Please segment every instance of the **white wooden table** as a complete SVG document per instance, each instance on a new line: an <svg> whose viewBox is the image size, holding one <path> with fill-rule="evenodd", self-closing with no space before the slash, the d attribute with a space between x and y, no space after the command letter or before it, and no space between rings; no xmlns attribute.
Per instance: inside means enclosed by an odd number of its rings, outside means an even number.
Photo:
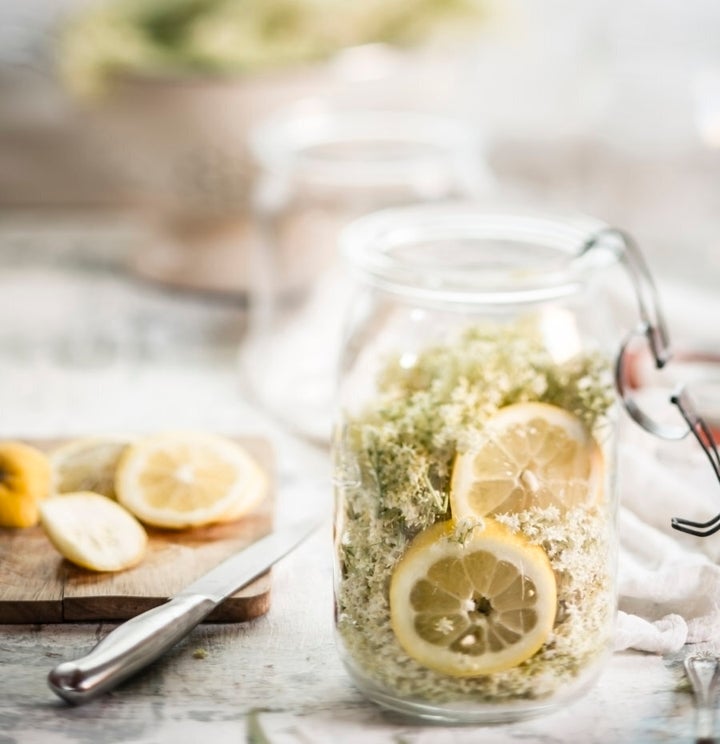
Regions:
<svg viewBox="0 0 720 744"><path fill-rule="evenodd" d="M0 744L133 743L140 744L199 742L271 744L380 743L433 744L477 742L688 742L692 740L692 700L685 688L679 660L633 653L616 654L596 687L583 699L560 713L531 721L488 728L420 726L386 714L368 702L352 687L334 649L330 534L331 494L328 486L318 503L291 495L290 485L330 474L326 454L291 438L245 399L236 369L235 352L243 321L240 305L177 295L134 282L122 274L118 246L133 232L122 220L110 231L95 231L87 220L79 233L54 222L54 229L22 229L0 222L3 267L0 273L0 436L19 437L69 435L116 430L144 431L162 427L192 427L265 436L272 442L277 456L278 495L277 520L280 524L312 509L327 513L326 527L274 569L271 609L267 615L246 625L202 625L151 667L100 700L74 709L53 696L46 683L47 673L58 661L83 654L114 627L108 624L0 626ZM92 272L83 267L89 249L96 262Z"/></svg>
<svg viewBox="0 0 720 744"><path fill-rule="evenodd" d="M83 654L113 628L108 624L0 626L0 744L225 743L272 744L467 744L478 742L522 742L528 744L693 742L693 703L685 687L680 660L633 653L615 654L596 687L584 699L554 715L512 725L462 728L419 726L388 716L362 698L343 671L333 644L330 533L328 527L275 568L270 613L248 625L203 625L151 667L106 697L78 709L57 700L46 685L47 672L61 660ZM717 247L717 179L720 151L701 148L687 82L697 71L681 67L684 51L702 52L695 39L716 39L717 3L697 0L685 8L618 1L595 4L614 12L600 15L592 3L581 4L586 34L574 33L575 3L550 1L526 5L535 24L525 57L512 42L504 52L488 46L472 72L473 94L462 99L486 132L508 138L490 160L512 187L616 222L638 236L652 267L717 292L720 270ZM61 436L117 430L138 431L174 426L267 436L278 456L278 523L312 508L332 512L329 487L321 504L289 498L286 486L299 479L328 475L327 456L292 439L244 398L234 361L245 318L239 305L164 292L123 278L119 256L138 236L134 222L83 215L80 220L31 213L9 220L0 214L0 437ZM94 152L60 102L55 112L47 86L26 90L25 72L0 105L0 153L11 166L0 173L0 202L15 205L38 199L46 204L99 203L118 196L112 189L118 152ZM0 1L1 9L47 20L58 0ZM29 56L2 49L22 73ZM716 325L708 320L696 329L717 339ZM702 53L717 65L717 43Z"/></svg>
<svg viewBox="0 0 720 744"><path fill-rule="evenodd" d="M207 739L217 744L244 742L251 744L358 744L370 741L385 744L468 744L481 741L550 744L557 742L692 742L692 712L689 694L676 691L683 678L676 664L658 657L627 653L615 655L596 687L583 699L560 713L531 721L488 728L471 727L455 728L416 725L388 716L364 700L352 686L335 654L332 633L330 542L327 532L314 538L274 570L273 603L268 615L247 625L203 625L151 667L110 694L82 708L70 708L55 698L44 682L48 670L61 659L84 652L112 628L106 624L1 627L2 677L0 684L0 741L43 744L116 742L189 744ZM198 647L208 652L206 658L194 658Z"/></svg>

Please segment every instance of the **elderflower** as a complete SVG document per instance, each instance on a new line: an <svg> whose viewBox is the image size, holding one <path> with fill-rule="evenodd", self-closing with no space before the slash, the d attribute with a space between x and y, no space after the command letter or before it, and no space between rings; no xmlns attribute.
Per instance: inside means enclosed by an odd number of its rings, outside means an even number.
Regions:
<svg viewBox="0 0 720 744"><path fill-rule="evenodd" d="M393 571L413 537L436 522L451 518L449 494L455 453L472 449L481 437L484 425L500 408L520 402L539 401L562 407L579 417L600 442L606 439L614 399L609 362L598 354L585 352L561 364L553 360L536 333L525 324L497 326L474 325L451 343L430 347L418 353L411 365L400 355L388 360L377 381L376 394L359 416L345 418L342 458L358 471L357 482L340 488L337 602L338 630L345 647L347 664L368 684L398 695L436 703L466 701L491 702L545 698L577 681L580 675L595 669L609 647L614 605L609 505L580 505L562 512L554 506L494 516L500 522L546 552L557 581L558 607L554 628L540 650L518 666L495 674L464 678L452 677L427 668L405 654L391 628L388 589ZM459 520L450 539L463 543L482 520ZM438 633L450 632L451 617L438 620Z"/></svg>

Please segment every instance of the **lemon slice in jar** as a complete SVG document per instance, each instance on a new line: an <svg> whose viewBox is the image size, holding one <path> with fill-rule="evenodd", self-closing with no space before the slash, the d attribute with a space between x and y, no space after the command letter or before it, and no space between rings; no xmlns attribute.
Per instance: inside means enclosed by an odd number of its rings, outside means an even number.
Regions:
<svg viewBox="0 0 720 744"><path fill-rule="evenodd" d="M497 513L516 513L532 507L545 508L552 505L564 510L579 505L591 505L598 500L601 492L603 465L600 448L579 418L564 409L544 403L520 403L503 408L486 424L482 443L474 450L457 455L454 463L450 495L452 517L479 516Z"/></svg>
<svg viewBox="0 0 720 744"><path fill-rule="evenodd" d="M120 459L116 475L115 485L118 501L143 522L163 528L180 529L234 520L248 512L264 497L267 487L265 475L253 458L239 444L222 437L191 432L160 434L139 440L130 445Z"/></svg>
<svg viewBox="0 0 720 744"><path fill-rule="evenodd" d="M144 556L148 540L145 530L135 518L115 501L99 494L88 492L79 492L57 495L43 501L40 506L40 519L43 529L54 546L65 558L79 566L97 571L119 571L136 565Z"/></svg>
<svg viewBox="0 0 720 744"><path fill-rule="evenodd" d="M390 589L391 624L398 641L408 655L426 667L448 675L463 677L484 675L513 668L534 655L548 638L555 620L557 601L556 579L545 551L491 519L485 519L483 525L476 526L462 543L456 537L456 524L454 520L435 524L417 536L393 572Z"/></svg>

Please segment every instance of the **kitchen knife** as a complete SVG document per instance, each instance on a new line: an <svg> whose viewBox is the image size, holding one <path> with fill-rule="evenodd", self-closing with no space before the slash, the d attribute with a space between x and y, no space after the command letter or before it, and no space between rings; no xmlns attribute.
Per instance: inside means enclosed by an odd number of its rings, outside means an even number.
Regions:
<svg viewBox="0 0 720 744"><path fill-rule="evenodd" d="M90 701L112 688L160 656L188 633L226 598L254 580L287 554L320 526L319 520L309 520L276 530L227 559L183 590L164 604L138 615L119 626L98 643L86 656L59 664L48 675L49 686L58 695L69 703L80 704Z"/></svg>

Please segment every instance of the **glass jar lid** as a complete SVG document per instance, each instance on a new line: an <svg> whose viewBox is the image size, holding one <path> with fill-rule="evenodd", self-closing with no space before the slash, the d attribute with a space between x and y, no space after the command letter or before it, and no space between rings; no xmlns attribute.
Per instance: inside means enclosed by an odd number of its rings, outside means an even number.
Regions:
<svg viewBox="0 0 720 744"><path fill-rule="evenodd" d="M409 295L418 300L447 303L502 304L544 301L573 294L581 290L594 273L618 262L617 254L609 250L584 251L590 237L608 226L601 221L580 215L562 215L489 209L466 203L424 205L386 210L361 218L347 227L341 237L341 250L352 267L371 283L393 293Z"/></svg>

